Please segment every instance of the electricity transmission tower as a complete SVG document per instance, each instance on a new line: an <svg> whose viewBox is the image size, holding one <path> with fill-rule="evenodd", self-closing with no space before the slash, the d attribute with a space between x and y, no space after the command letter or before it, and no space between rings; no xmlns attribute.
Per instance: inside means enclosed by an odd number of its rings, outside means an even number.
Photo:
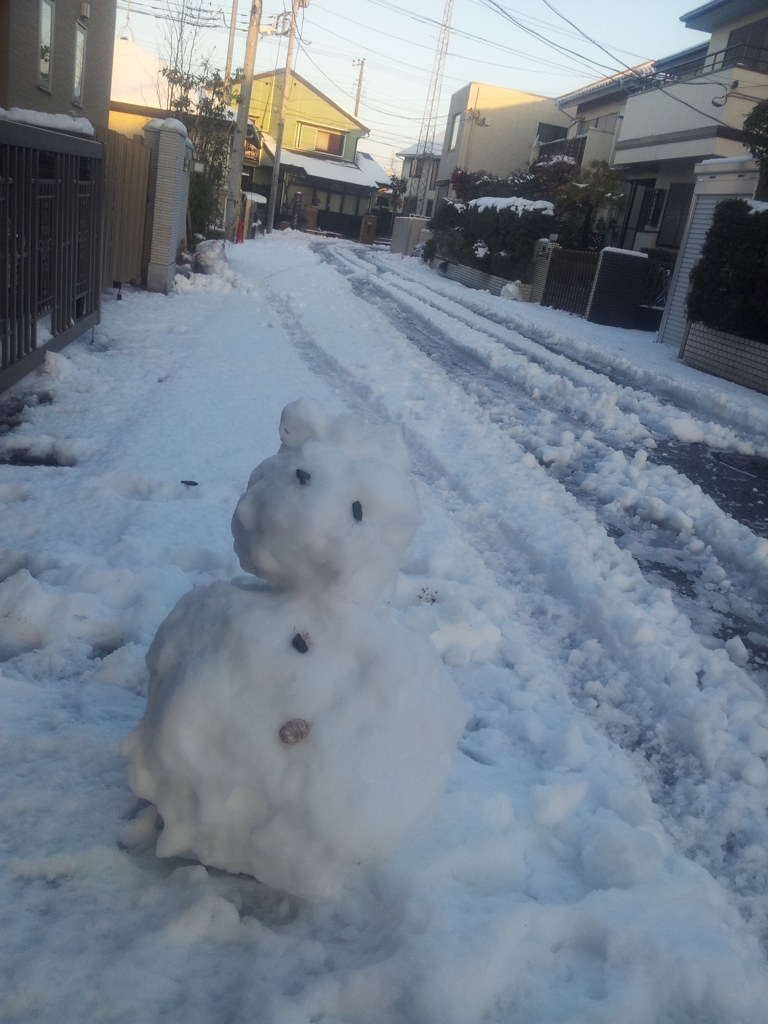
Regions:
<svg viewBox="0 0 768 1024"><path fill-rule="evenodd" d="M417 158L420 162L420 173L417 186L416 213L422 213L431 175L432 163L431 157L433 153L439 105L446 57L449 43L453 4L453 0L446 0L424 111L417 149Z"/></svg>

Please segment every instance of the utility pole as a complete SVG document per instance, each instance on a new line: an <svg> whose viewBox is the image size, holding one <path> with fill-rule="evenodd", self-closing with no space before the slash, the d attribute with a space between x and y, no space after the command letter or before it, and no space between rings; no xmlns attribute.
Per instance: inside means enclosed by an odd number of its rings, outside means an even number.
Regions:
<svg viewBox="0 0 768 1024"><path fill-rule="evenodd" d="M224 94L225 102L229 104L230 92L230 80L235 33L238 4L238 0L233 0L230 29L229 32L228 47L224 79Z"/></svg>
<svg viewBox="0 0 768 1024"><path fill-rule="evenodd" d="M362 60L352 62L355 65L359 65L360 70L359 73L357 89L354 112L355 117L357 117L359 109L361 94L365 59L360 59Z"/></svg>
<svg viewBox="0 0 768 1024"><path fill-rule="evenodd" d="M296 27L297 13L299 7L305 8L308 4L308 0L293 0L292 4L290 28L283 87L280 105L272 177L266 216L265 231L268 234L272 232L279 181L280 166L285 120L285 114L287 97L291 84L291 70Z"/></svg>
<svg viewBox="0 0 768 1024"><path fill-rule="evenodd" d="M234 243L237 220L237 214L240 202L242 171L256 52L262 8L262 0L253 0L251 8L245 55L242 81L235 128L232 139L225 218L225 237Z"/></svg>

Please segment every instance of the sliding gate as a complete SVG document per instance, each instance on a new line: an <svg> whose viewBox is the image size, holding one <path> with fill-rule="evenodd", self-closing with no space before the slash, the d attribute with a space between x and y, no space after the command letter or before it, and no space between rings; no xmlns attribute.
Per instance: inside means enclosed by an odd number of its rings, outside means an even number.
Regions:
<svg viewBox="0 0 768 1024"><path fill-rule="evenodd" d="M0 234L0 325L1 339L0 390L12 384L41 361L46 349L58 350L100 321L100 277L104 170L103 147L89 139L0 120L0 224L5 228L4 239Z"/></svg>

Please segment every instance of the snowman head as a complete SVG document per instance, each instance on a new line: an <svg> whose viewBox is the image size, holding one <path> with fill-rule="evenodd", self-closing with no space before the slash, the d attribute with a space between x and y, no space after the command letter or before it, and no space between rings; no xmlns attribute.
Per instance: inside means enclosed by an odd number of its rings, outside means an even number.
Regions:
<svg viewBox="0 0 768 1024"><path fill-rule="evenodd" d="M281 448L254 470L231 520L235 549L243 570L260 576L274 589L321 594L326 591L341 599L370 606L388 595L419 521L418 501L408 479L408 459L402 437L396 428L373 428L350 416L329 417L314 401L301 399L285 407L280 422Z"/></svg>

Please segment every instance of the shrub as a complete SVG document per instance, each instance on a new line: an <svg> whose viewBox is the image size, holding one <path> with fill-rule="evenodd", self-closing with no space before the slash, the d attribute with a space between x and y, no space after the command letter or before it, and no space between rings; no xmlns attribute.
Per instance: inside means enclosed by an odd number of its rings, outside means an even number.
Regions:
<svg viewBox="0 0 768 1024"><path fill-rule="evenodd" d="M437 254L437 243L433 235L425 241L422 251L421 258L425 263L429 263Z"/></svg>
<svg viewBox="0 0 768 1024"><path fill-rule="evenodd" d="M706 236L700 260L690 274L690 288L687 300L687 313L690 320L755 341L768 343L768 209L753 210L745 200L722 200L716 208L712 223Z"/></svg>

